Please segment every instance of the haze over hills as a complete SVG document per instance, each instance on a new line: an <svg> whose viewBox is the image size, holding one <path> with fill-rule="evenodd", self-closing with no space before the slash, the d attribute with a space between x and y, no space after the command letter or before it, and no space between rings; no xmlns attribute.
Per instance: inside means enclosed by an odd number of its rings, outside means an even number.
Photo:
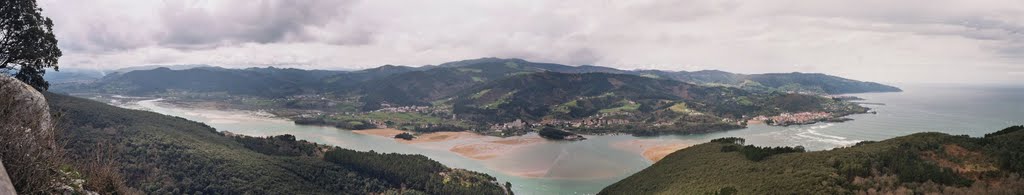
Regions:
<svg viewBox="0 0 1024 195"><path fill-rule="evenodd" d="M336 74L325 79L322 84L339 89L336 85L347 86L353 83L376 79L390 82L377 85L392 86L417 81L418 76L438 76L451 77L437 82L448 83L470 81L478 82L492 80L514 74L549 71L567 73L582 73L595 72L638 75L656 78L671 79L699 84L732 86L747 89L765 91L775 90L782 91L796 91L832 94L870 92L888 92L899 91L899 88L871 82L856 81L828 75L811 73L777 73L744 75L712 70L691 72L681 71L676 72L656 70L621 70L612 68L588 65L580 66L572 66L549 63L541 63L531 62L520 59L482 58L417 67L387 65L375 68L353 71L302 70L312 72L325 72L321 74ZM141 68L124 69L129 70L151 71L160 67L165 67L171 70L183 70L193 68L202 68L207 66L146 66ZM260 68L231 69L229 70L260 70ZM114 82L107 78L98 81ZM187 72L163 72L183 74ZM185 82L169 80L170 83ZM299 70L297 69L279 69L283 70ZM148 86L138 86L144 88Z"/></svg>

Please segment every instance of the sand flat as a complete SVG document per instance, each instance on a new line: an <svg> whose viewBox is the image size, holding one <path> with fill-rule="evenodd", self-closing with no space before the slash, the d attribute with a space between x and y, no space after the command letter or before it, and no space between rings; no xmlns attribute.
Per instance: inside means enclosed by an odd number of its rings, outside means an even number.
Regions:
<svg viewBox="0 0 1024 195"><path fill-rule="evenodd" d="M691 144L681 143L672 143L668 144L664 144L651 147L644 149L642 155L649 160L653 162L659 161L668 155L674 152L687 147L691 146Z"/></svg>
<svg viewBox="0 0 1024 195"><path fill-rule="evenodd" d="M384 137L393 138L397 135L406 132L404 131L395 129L387 128L382 128L378 129L374 129L356 130L351 131L354 133L366 135L372 135Z"/></svg>
<svg viewBox="0 0 1024 195"><path fill-rule="evenodd" d="M482 137L486 137L470 132L434 132L432 133L418 134L415 139L411 140L397 139L396 140L402 143L412 144L417 143L443 142L464 139L473 139ZM379 136L389 138L394 138L397 134L406 133L416 134L413 132L406 131L390 128L381 128L377 129L355 130L351 131L358 134Z"/></svg>
<svg viewBox="0 0 1024 195"><path fill-rule="evenodd" d="M497 155L499 148L496 147L496 145L480 144L466 144L462 145L458 145L454 146L449 151L454 152L464 157L477 160L486 160L491 159L497 157Z"/></svg>
<svg viewBox="0 0 1024 195"><path fill-rule="evenodd" d="M443 142L456 140L471 139L476 139L481 138L485 136L470 132L437 132L422 134L417 135L415 139L411 140L399 140L405 143L418 143L439 142Z"/></svg>
<svg viewBox="0 0 1024 195"><path fill-rule="evenodd" d="M451 151L468 158L479 160L488 160L496 157L500 154L504 154L513 150L545 141L543 138L537 137L510 137L506 138L498 138L495 140L473 143L461 144L453 146L450 150Z"/></svg>
<svg viewBox="0 0 1024 195"><path fill-rule="evenodd" d="M652 162L656 162L662 159L666 156L678 150L691 146L693 144L682 142L678 140L629 140L620 142L612 143L613 147L637 153Z"/></svg>
<svg viewBox="0 0 1024 195"><path fill-rule="evenodd" d="M521 147L538 143L546 140L538 136L520 136L503 138L480 135L472 132L434 132L417 135L415 139L409 140L395 139L399 142L409 144L457 141L463 142L450 147L448 150L467 158L478 160L487 160L495 158L499 155ZM353 130L354 133L392 138L396 135L407 132L402 130L386 128L380 129Z"/></svg>

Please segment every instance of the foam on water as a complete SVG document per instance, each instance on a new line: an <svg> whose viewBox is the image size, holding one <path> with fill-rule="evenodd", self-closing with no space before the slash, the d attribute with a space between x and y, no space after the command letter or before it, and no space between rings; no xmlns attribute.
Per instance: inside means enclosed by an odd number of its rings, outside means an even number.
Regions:
<svg viewBox="0 0 1024 195"><path fill-rule="evenodd" d="M863 140L855 140L849 139L845 137L825 134L818 131L819 130L831 127L834 125L828 122L828 124L818 125L813 126L806 128L799 128L800 132L794 135L803 138L808 139L813 141L826 143L831 144L838 146L846 146L855 144Z"/></svg>

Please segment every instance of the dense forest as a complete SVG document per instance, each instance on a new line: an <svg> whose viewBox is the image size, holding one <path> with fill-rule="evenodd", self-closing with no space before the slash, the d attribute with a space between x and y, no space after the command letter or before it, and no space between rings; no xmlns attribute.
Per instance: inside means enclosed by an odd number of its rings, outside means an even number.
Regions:
<svg viewBox="0 0 1024 195"><path fill-rule="evenodd" d="M949 194L1016 194L1024 190L1024 181L1021 177L1024 165L1024 126L1014 126L977 138L936 133L919 133L877 142L865 141L853 146L825 151L803 152L802 148L742 146L744 140L737 138L719 139L675 152L650 167L604 189L600 194L859 194L863 193L928 194L932 193Z"/></svg>
<svg viewBox="0 0 1024 195"><path fill-rule="evenodd" d="M60 114L59 121L69 158L75 163L74 168L86 181L85 188L104 193L189 194L326 194L413 193L442 194L503 194L509 191L492 177L479 173L449 168L421 155L387 154L356 151L321 145L296 139L289 135L261 138L223 134L204 124L150 112L118 108L94 101L57 94L46 94L53 113Z"/></svg>
<svg viewBox="0 0 1024 195"><path fill-rule="evenodd" d="M632 75L601 73L568 73L542 72L514 76L471 88L460 93L450 102L454 107L453 112L462 118L487 124L500 123L521 120L533 122L547 120L577 121L590 119L599 124L581 128L568 122L565 127L581 132L593 133L622 132L644 135L671 133L700 133L710 131L743 128L738 122L745 117L761 115L775 115L785 112L826 112L842 115L866 112L866 108L850 103L817 96L776 92L768 93L753 93L736 88L704 86L672 80L658 79Z"/></svg>
<svg viewBox="0 0 1024 195"><path fill-rule="evenodd" d="M721 138L711 140L712 143L724 143L729 144L721 148L721 152L732 152L737 151L747 159L753 161L761 161L772 155L790 153L805 152L806 150L801 146L791 147L787 146L777 147L764 147L751 145L741 146L745 141L743 138L731 137Z"/></svg>

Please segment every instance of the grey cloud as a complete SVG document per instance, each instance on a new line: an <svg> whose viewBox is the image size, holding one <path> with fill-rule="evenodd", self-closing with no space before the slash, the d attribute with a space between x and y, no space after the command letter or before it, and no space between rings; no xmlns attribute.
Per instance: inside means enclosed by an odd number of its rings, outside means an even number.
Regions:
<svg viewBox="0 0 1024 195"><path fill-rule="evenodd" d="M235 1L218 1L227 7L219 7L212 10L195 7L187 3L179 2L171 2L161 10L160 14L164 27L164 33L160 40L160 44L177 48L203 48L251 42L262 43L321 41L318 37L309 34L310 28L322 28L333 21L343 21L351 6L357 2L348 0L336 1L297 0L299 1L269 0L260 1L239 0ZM373 32L361 31L354 41L334 40L333 43L357 43L364 44L368 42L366 36Z"/></svg>
<svg viewBox="0 0 1024 195"><path fill-rule="evenodd" d="M272 0L176 1L100 0L86 1L40 0L44 4L44 13L54 18L61 45L67 51L63 62L89 63L101 66L165 63L206 63L239 67L273 64L322 68L362 68L382 64L435 64L453 60L491 56L524 58L529 60L570 64L593 64L623 68L716 69L738 72L767 72L818 71L847 74L854 79L914 79L916 71L943 69L948 74L973 71L998 71L1024 62L1024 38L1019 33L1024 27L1024 1L998 0L956 1L934 0L862 0L858 1L816 0L745 1L741 0L657 0L611 1L572 0L557 1L537 0L503 1L454 0L442 2L379 0L353 1L314 0L282 1Z"/></svg>

